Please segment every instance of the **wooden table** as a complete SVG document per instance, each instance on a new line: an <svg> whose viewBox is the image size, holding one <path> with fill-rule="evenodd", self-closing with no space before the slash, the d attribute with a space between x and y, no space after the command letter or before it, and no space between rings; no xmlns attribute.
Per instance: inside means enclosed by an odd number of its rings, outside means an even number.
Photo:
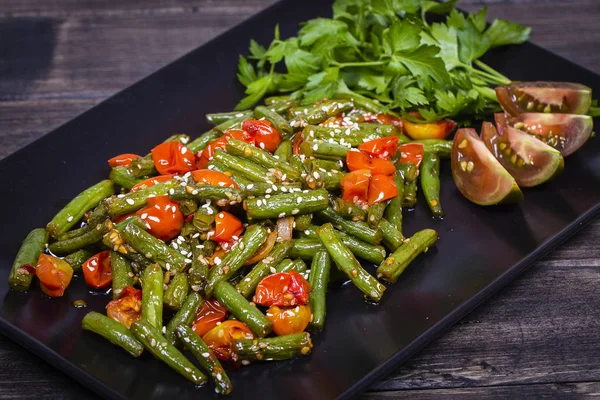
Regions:
<svg viewBox="0 0 600 400"><path fill-rule="evenodd" d="M0 159L8 155L96 104L274 2L270 0L103 0L0 0ZM532 268L389 376L373 385L365 398L478 398L567 397L586 394L600 394L600 245L600 221L596 221ZM600 74L600 0L464 0L461 5L471 11L488 4L490 17L508 18L533 27L533 41ZM0 398L93 399L94 394L6 338L0 336Z"/></svg>

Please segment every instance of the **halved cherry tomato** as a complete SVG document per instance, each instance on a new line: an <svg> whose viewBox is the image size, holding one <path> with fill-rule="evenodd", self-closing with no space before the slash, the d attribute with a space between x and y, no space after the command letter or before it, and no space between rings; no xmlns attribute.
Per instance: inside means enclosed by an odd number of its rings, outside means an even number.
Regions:
<svg viewBox="0 0 600 400"><path fill-rule="evenodd" d="M110 251L106 250L92 256L82 264L82 268L85 280L87 285L94 288L106 288L112 281L111 263L110 256Z"/></svg>
<svg viewBox="0 0 600 400"><path fill-rule="evenodd" d="M368 154L373 157L378 157L384 159L388 159L394 156L398 149L398 142L399 140L397 136L390 136L376 139L365 142L358 146L358 149Z"/></svg>
<svg viewBox="0 0 600 400"><path fill-rule="evenodd" d="M125 153L116 156L108 160L108 163L110 167L122 166L129 166L134 159L141 158L141 156L135 154L129 153Z"/></svg>
<svg viewBox="0 0 600 400"><path fill-rule="evenodd" d="M257 304L268 306L274 305L279 306L293 306L306 304L308 301L309 294L312 289L309 283L297 271L291 271L272 274L264 278L257 287L253 301Z"/></svg>
<svg viewBox="0 0 600 400"><path fill-rule="evenodd" d="M396 185L392 176L384 175L373 175L371 179L369 186L368 195L368 204L372 205L398 196L398 190Z"/></svg>
<svg viewBox="0 0 600 400"><path fill-rule="evenodd" d="M301 132L297 132L295 135L292 143L293 147L293 154L302 154L302 152L300 146L302 144L303 140L303 136Z"/></svg>
<svg viewBox="0 0 600 400"><path fill-rule="evenodd" d="M130 286L126 286L120 293L119 299L110 301L106 306L107 316L129 328L130 328L132 324L141 318L142 304L142 291Z"/></svg>
<svg viewBox="0 0 600 400"><path fill-rule="evenodd" d="M422 143L407 143L399 146L400 154L400 163L411 163L418 167L419 167L424 155L424 147Z"/></svg>
<svg viewBox="0 0 600 400"><path fill-rule="evenodd" d="M167 181L171 179L176 175L173 174L169 174L171 175L161 175L149 178L135 185L131 188L131 192L133 192L153 186L156 184L161 183Z"/></svg>
<svg viewBox="0 0 600 400"><path fill-rule="evenodd" d="M150 227L148 232L154 236L164 241L170 240L178 235L182 228L184 223L184 218L183 214L180 210L177 202L170 200L168 196L149 197L147 201L147 206L137 211L135 214L145 221Z"/></svg>
<svg viewBox="0 0 600 400"><path fill-rule="evenodd" d="M243 130L232 129L227 131L220 137L212 141L207 145L205 149L200 152L198 156L198 160L196 164L197 169L204 169L212 158L216 149L224 149L226 144L228 140L232 138L250 143L253 143L253 139L248 133Z"/></svg>
<svg viewBox="0 0 600 400"><path fill-rule="evenodd" d="M406 134L415 140L424 139L444 139L453 131L456 126L456 122L446 119L430 123L415 123L405 120L403 123L403 128ZM411 113L414 117L420 118L419 113Z"/></svg>
<svg viewBox="0 0 600 400"><path fill-rule="evenodd" d="M365 153L358 151L351 150L347 152L346 161L347 166L350 171L353 171L361 169L369 169L374 174L392 175L396 170L394 164L390 161L379 158L374 158Z"/></svg>
<svg viewBox="0 0 600 400"><path fill-rule="evenodd" d="M280 336L303 332L309 324L311 316L311 311L309 305L300 305L300 306L285 308L281 308L277 306L270 306L266 313L266 318L273 322L273 329L274 333Z"/></svg>
<svg viewBox="0 0 600 400"><path fill-rule="evenodd" d="M283 139L280 134L272 125L268 120L245 120L242 125L242 129L250 134L254 139L255 146L265 149L271 152L275 151Z"/></svg>
<svg viewBox="0 0 600 400"><path fill-rule="evenodd" d="M50 297L59 297L63 295L65 290L69 285L73 275L73 268L65 261L56 257L45 254L40 254L35 268L37 277L40 281L41 290Z"/></svg>
<svg viewBox="0 0 600 400"><path fill-rule="evenodd" d="M390 125L394 125L400 128L404 127L403 126L403 120L397 117L390 114L371 114L364 117L364 122L372 122L376 121L382 124Z"/></svg>
<svg viewBox="0 0 600 400"><path fill-rule="evenodd" d="M225 361L232 360L234 357L233 340L245 338L253 340L254 336L250 329L243 323L235 320L227 320L218 325L205 334L202 338L203 340L219 359Z"/></svg>
<svg viewBox="0 0 600 400"><path fill-rule="evenodd" d="M215 227L214 234L210 239L219 242L230 242L237 239L243 231L243 224L238 218L231 214L224 211L220 211L215 217Z"/></svg>
<svg viewBox="0 0 600 400"><path fill-rule="evenodd" d="M346 201L358 204L363 204L367 202L367 194L371 175L371 171L367 169L359 169L345 175L342 179L340 183L342 190L342 199Z"/></svg>
<svg viewBox="0 0 600 400"><path fill-rule="evenodd" d="M238 189L239 187L230 177L225 174L221 172L208 169L201 169L191 172L192 176L197 183L208 185L226 187L232 187Z"/></svg>
<svg viewBox="0 0 600 400"><path fill-rule="evenodd" d="M161 175L185 173L194 169L195 159L195 155L185 146L178 142L166 142L154 147L151 152L155 167Z"/></svg>
<svg viewBox="0 0 600 400"><path fill-rule="evenodd" d="M204 302L198 311L192 326L195 333L202 337L219 323L225 320L227 313L227 309L223 306L215 299L211 299Z"/></svg>

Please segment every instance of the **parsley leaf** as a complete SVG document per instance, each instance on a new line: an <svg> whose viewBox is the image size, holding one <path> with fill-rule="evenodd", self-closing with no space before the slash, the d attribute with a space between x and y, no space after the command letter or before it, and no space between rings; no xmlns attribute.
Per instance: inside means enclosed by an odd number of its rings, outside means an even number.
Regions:
<svg viewBox="0 0 600 400"><path fill-rule="evenodd" d="M513 44L520 44L528 40L531 32L531 28L523 26L518 23L511 23L505 20L495 19L492 24L484 34L489 38L492 47L495 47Z"/></svg>
<svg viewBox="0 0 600 400"><path fill-rule="evenodd" d="M411 52L406 53L400 52L394 54L392 58L404 65L418 80L422 80L428 77L441 84L446 84L450 82L450 77L447 72L443 60L436 55L439 53L439 48L434 46L424 45Z"/></svg>
<svg viewBox="0 0 600 400"><path fill-rule="evenodd" d="M310 76L306 85L306 91L304 94L304 103L311 103L320 101L324 98L332 97L337 93L340 81L339 76L339 68L335 67L326 69L322 72Z"/></svg>
<svg viewBox="0 0 600 400"><path fill-rule="evenodd" d="M245 86L249 86L253 81L257 80L257 76L254 67L248 62L246 58L240 55L238 65L238 72L237 76L239 81Z"/></svg>
<svg viewBox="0 0 600 400"><path fill-rule="evenodd" d="M467 20L465 23L464 28L458 31L459 47L459 57L462 62L468 64L479 58L488 51L491 46L491 43L489 37L479 32L471 20Z"/></svg>
<svg viewBox="0 0 600 400"><path fill-rule="evenodd" d="M253 81L249 84L245 92L248 95L240 101L235 108L235 110L243 110L251 107L259 101L268 91L273 81L273 74L270 74Z"/></svg>

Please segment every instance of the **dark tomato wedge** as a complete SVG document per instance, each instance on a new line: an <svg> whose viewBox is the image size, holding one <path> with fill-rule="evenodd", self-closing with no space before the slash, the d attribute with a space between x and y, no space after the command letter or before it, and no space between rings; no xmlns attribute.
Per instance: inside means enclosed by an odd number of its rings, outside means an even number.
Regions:
<svg viewBox="0 0 600 400"><path fill-rule="evenodd" d="M250 329L243 323L235 320L227 320L216 326L205 334L202 339L220 360L227 361L235 359L233 344L233 339L253 339L254 336Z"/></svg>
<svg viewBox="0 0 600 400"><path fill-rule="evenodd" d="M186 173L195 169L195 155L186 147L180 143L172 141L174 142L169 142L163 143L153 148L151 152L154 164L157 170L161 175L178 174Z"/></svg>
<svg viewBox="0 0 600 400"><path fill-rule="evenodd" d="M346 159L346 163L349 170L352 171L363 169L367 169L371 170L372 174L392 175L397 169L391 161L379 158L375 158L361 151L351 150L347 152Z"/></svg>
<svg viewBox="0 0 600 400"><path fill-rule="evenodd" d="M96 288L104 288L111 284L112 280L110 251L106 250L96 254L91 257L82 264L82 269L86 283L89 287Z"/></svg>
<svg viewBox="0 0 600 400"><path fill-rule="evenodd" d="M398 149L398 145L399 139L397 136L390 136L376 139L365 142L358 146L358 149L368 154L373 157L377 157L385 159L389 159L395 155Z"/></svg>
<svg viewBox="0 0 600 400"><path fill-rule="evenodd" d="M59 258L45 254L41 254L38 259L35 269L42 291L47 295L51 297L58 297L62 296L69 285L73 275L73 268L65 261Z"/></svg>
<svg viewBox="0 0 600 400"><path fill-rule="evenodd" d="M132 187L131 192L133 192L153 186L159 183L165 182L172 179L175 175L160 175L158 176L149 178L137 184Z"/></svg>
<svg viewBox="0 0 600 400"><path fill-rule="evenodd" d="M269 151L274 152L282 141L282 138L280 134L272 125L268 120L245 120L242 125L242 129L254 138L254 142L256 146Z"/></svg>
<svg viewBox="0 0 600 400"><path fill-rule="evenodd" d="M522 193L514 179L487 148L474 129L468 128L458 129L454 139L451 157L451 168L454 181L460 192L469 200L479 205L492 205L520 201L523 197Z"/></svg>
<svg viewBox="0 0 600 400"><path fill-rule="evenodd" d="M129 153L125 153L114 157L108 160L108 163L110 167L122 166L129 166L134 159L141 158L141 156L135 154Z"/></svg>
<svg viewBox="0 0 600 400"><path fill-rule="evenodd" d="M215 227L214 234L210 239L219 242L229 242L237 240L243 231L243 224L238 218L231 214L224 211L220 211L215 217Z"/></svg>
<svg viewBox="0 0 600 400"><path fill-rule="evenodd" d="M230 187L238 189L239 187L229 176L221 172L208 169L199 169L201 170L192 171L192 176L196 182L200 184L216 186L225 187Z"/></svg>
<svg viewBox="0 0 600 400"><path fill-rule="evenodd" d="M360 169L349 173L344 176L341 181L340 184L342 191L342 198L343 200L357 204L365 204L367 201L367 196L371 175L371 171L368 169Z"/></svg>
<svg viewBox="0 0 600 400"><path fill-rule="evenodd" d="M398 190L393 177L388 175L373 175L370 180L368 192L368 204L371 205L379 203L390 199L398 196Z"/></svg>
<svg viewBox="0 0 600 400"><path fill-rule="evenodd" d="M198 311L192 326L195 333L202 337L210 330L217 326L217 324L225 320L227 313L227 309L220 304L216 299L209 299L204 302Z"/></svg>
<svg viewBox="0 0 600 400"><path fill-rule="evenodd" d="M107 316L129 328L130 328L132 324L141 318L142 304L142 291L132 287L133 286L126 286L121 292L118 299L110 301L106 306Z"/></svg>
<svg viewBox="0 0 600 400"><path fill-rule="evenodd" d="M184 223L184 218L183 214L180 210L177 202L170 200L168 196L149 197L147 201L147 206L137 211L135 214L145 221L150 227L148 232L154 236L164 241L172 239L178 235L182 228Z"/></svg>
<svg viewBox="0 0 600 400"><path fill-rule="evenodd" d="M545 144L531 135L509 126L505 127L503 133L499 135L491 122L485 122L482 126L482 133L481 137L487 147L508 172L513 176L517 184L522 187L531 187L544 183L562 171L564 166L564 160L559 151Z"/></svg>
<svg viewBox="0 0 600 400"><path fill-rule="evenodd" d="M300 305L302 306L286 307L270 306L266 313L266 317L273 323L273 330L275 334L281 336L303 332L309 324L311 317L311 311L309 305Z"/></svg>
<svg viewBox="0 0 600 400"><path fill-rule="evenodd" d="M589 87L577 83L561 82L539 82L523 82L502 86L496 87L496 94L499 102L505 112L513 116L527 112L582 114L584 114L588 112L592 102L591 91Z"/></svg>
<svg viewBox="0 0 600 400"><path fill-rule="evenodd" d="M422 161L424 154L424 145L420 143L408 143L400 146L399 148L400 156L399 163L411 163L418 167Z"/></svg>
<svg viewBox="0 0 600 400"><path fill-rule="evenodd" d="M264 278L257 287L254 298L254 302L263 306L290 306L303 305L307 303L309 294L312 289L309 283L297 271L291 271L272 274Z"/></svg>

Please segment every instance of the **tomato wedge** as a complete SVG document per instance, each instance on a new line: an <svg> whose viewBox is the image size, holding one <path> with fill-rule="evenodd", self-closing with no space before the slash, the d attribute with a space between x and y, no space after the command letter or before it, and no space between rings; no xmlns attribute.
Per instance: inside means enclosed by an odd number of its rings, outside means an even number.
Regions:
<svg viewBox="0 0 600 400"><path fill-rule="evenodd" d="M371 175L371 171L368 169L358 169L347 174L343 177L340 183L342 190L342 198L343 200L357 204L363 204L367 202L367 196Z"/></svg>
<svg viewBox="0 0 600 400"><path fill-rule="evenodd" d="M215 217L215 227L214 234L210 239L219 242L230 242L238 239L244 228L242 222L238 218L231 214L224 211L220 211Z"/></svg>
<svg viewBox="0 0 600 400"><path fill-rule="evenodd" d="M363 169L369 169L374 174L392 175L396 170L394 164L390 161L379 158L372 157L367 154L360 151L351 150L347 152L346 163L349 170L352 171Z"/></svg>
<svg viewBox="0 0 600 400"><path fill-rule="evenodd" d="M169 174L171 175L161 175L154 177L149 178L137 184L132 187L131 192L133 192L153 186L159 183L165 182L172 179L175 175L173 174Z"/></svg>
<svg viewBox="0 0 600 400"><path fill-rule="evenodd" d="M89 287L96 288L104 288L110 285L112 281L111 263L110 256L110 251L106 250L93 255L81 265L86 283Z"/></svg>
<svg viewBox="0 0 600 400"><path fill-rule="evenodd" d="M221 172L208 169L200 169L191 172L192 176L197 183L202 184L216 186L226 187L230 187L238 189L239 187L230 177L225 174Z"/></svg>
<svg viewBox="0 0 600 400"><path fill-rule="evenodd" d="M424 139L444 139L453 131L456 126L456 122L447 119L431 123L415 123L405 120L404 121L403 126L405 133L413 139L417 140Z"/></svg>
<svg viewBox="0 0 600 400"><path fill-rule="evenodd" d="M141 158L139 155L130 153L125 153L116 156L108 160L109 167L124 166L129 166L134 159Z"/></svg>
<svg viewBox="0 0 600 400"><path fill-rule="evenodd" d="M177 202L170 200L168 196L149 197L147 201L147 206L137 211L135 214L145 221L150 227L148 232L154 236L164 241L167 241L177 236L180 232L184 223L184 218L183 214L180 210Z"/></svg>
<svg viewBox="0 0 600 400"><path fill-rule="evenodd" d="M254 299L254 303L266 306L293 306L306 304L308 301L309 294L312 289L309 283L297 271L291 271L272 274L264 278L257 287Z"/></svg>
<svg viewBox="0 0 600 400"><path fill-rule="evenodd" d="M40 254L35 268L37 277L38 277L42 291L50 297L59 297L63 295L71 280L73 275L73 269L66 261L50 255L44 254Z"/></svg>
<svg viewBox="0 0 600 400"><path fill-rule="evenodd" d="M195 155L186 147L180 143L172 141L174 142L169 142L163 143L153 148L151 152L154 164L157 170L161 175L176 174L180 174L185 173L194 169L195 159Z"/></svg>
<svg viewBox="0 0 600 400"><path fill-rule="evenodd" d="M118 299L110 301L106 306L107 316L129 328L130 328L132 324L141 318L142 304L142 291L130 286L126 286L121 292Z"/></svg>
<svg viewBox="0 0 600 400"><path fill-rule="evenodd" d="M283 139L280 134L272 125L268 120L245 120L242 125L242 129L254 138L255 146L265 149L271 152L275 151Z"/></svg>
<svg viewBox="0 0 600 400"><path fill-rule="evenodd" d="M229 140L232 138L250 143L253 143L253 139L248 133L243 130L232 130L227 131L220 137L210 142L206 147L206 148L199 153L198 160L196 164L196 169L204 169L212 158L216 149L224 149L227 142Z"/></svg>
<svg viewBox="0 0 600 400"><path fill-rule="evenodd" d="M202 338L203 340L219 359L225 361L233 360L235 356L233 345L233 340L245 338L253 340L254 336L250 329L243 323L235 320L227 320L216 326L205 334Z"/></svg>
<svg viewBox="0 0 600 400"><path fill-rule="evenodd" d="M266 313L266 318L273 322L273 329L274 333L280 336L299 333L305 330L309 323L311 318L311 311L309 305L300 305L300 306L285 308L281 308L277 306L270 306Z"/></svg>
<svg viewBox="0 0 600 400"><path fill-rule="evenodd" d="M376 139L365 142L358 146L358 149L368 154L373 157L388 159L394 156L398 150L398 146L399 138L396 136L389 136Z"/></svg>
<svg viewBox="0 0 600 400"><path fill-rule="evenodd" d="M382 202L395 197L398 196L398 190L396 185L392 176L384 175L375 175L371 177L368 192L368 204L371 205Z"/></svg>
<svg viewBox="0 0 600 400"><path fill-rule="evenodd" d="M400 152L400 163L411 163L418 167L419 167L424 155L424 145L420 143L409 143L401 145L399 148Z"/></svg>
<svg viewBox="0 0 600 400"><path fill-rule="evenodd" d="M225 320L227 313L227 309L223 306L215 299L209 299L203 303L198 311L192 326L195 333L202 337L210 330L217 326L217 324Z"/></svg>

